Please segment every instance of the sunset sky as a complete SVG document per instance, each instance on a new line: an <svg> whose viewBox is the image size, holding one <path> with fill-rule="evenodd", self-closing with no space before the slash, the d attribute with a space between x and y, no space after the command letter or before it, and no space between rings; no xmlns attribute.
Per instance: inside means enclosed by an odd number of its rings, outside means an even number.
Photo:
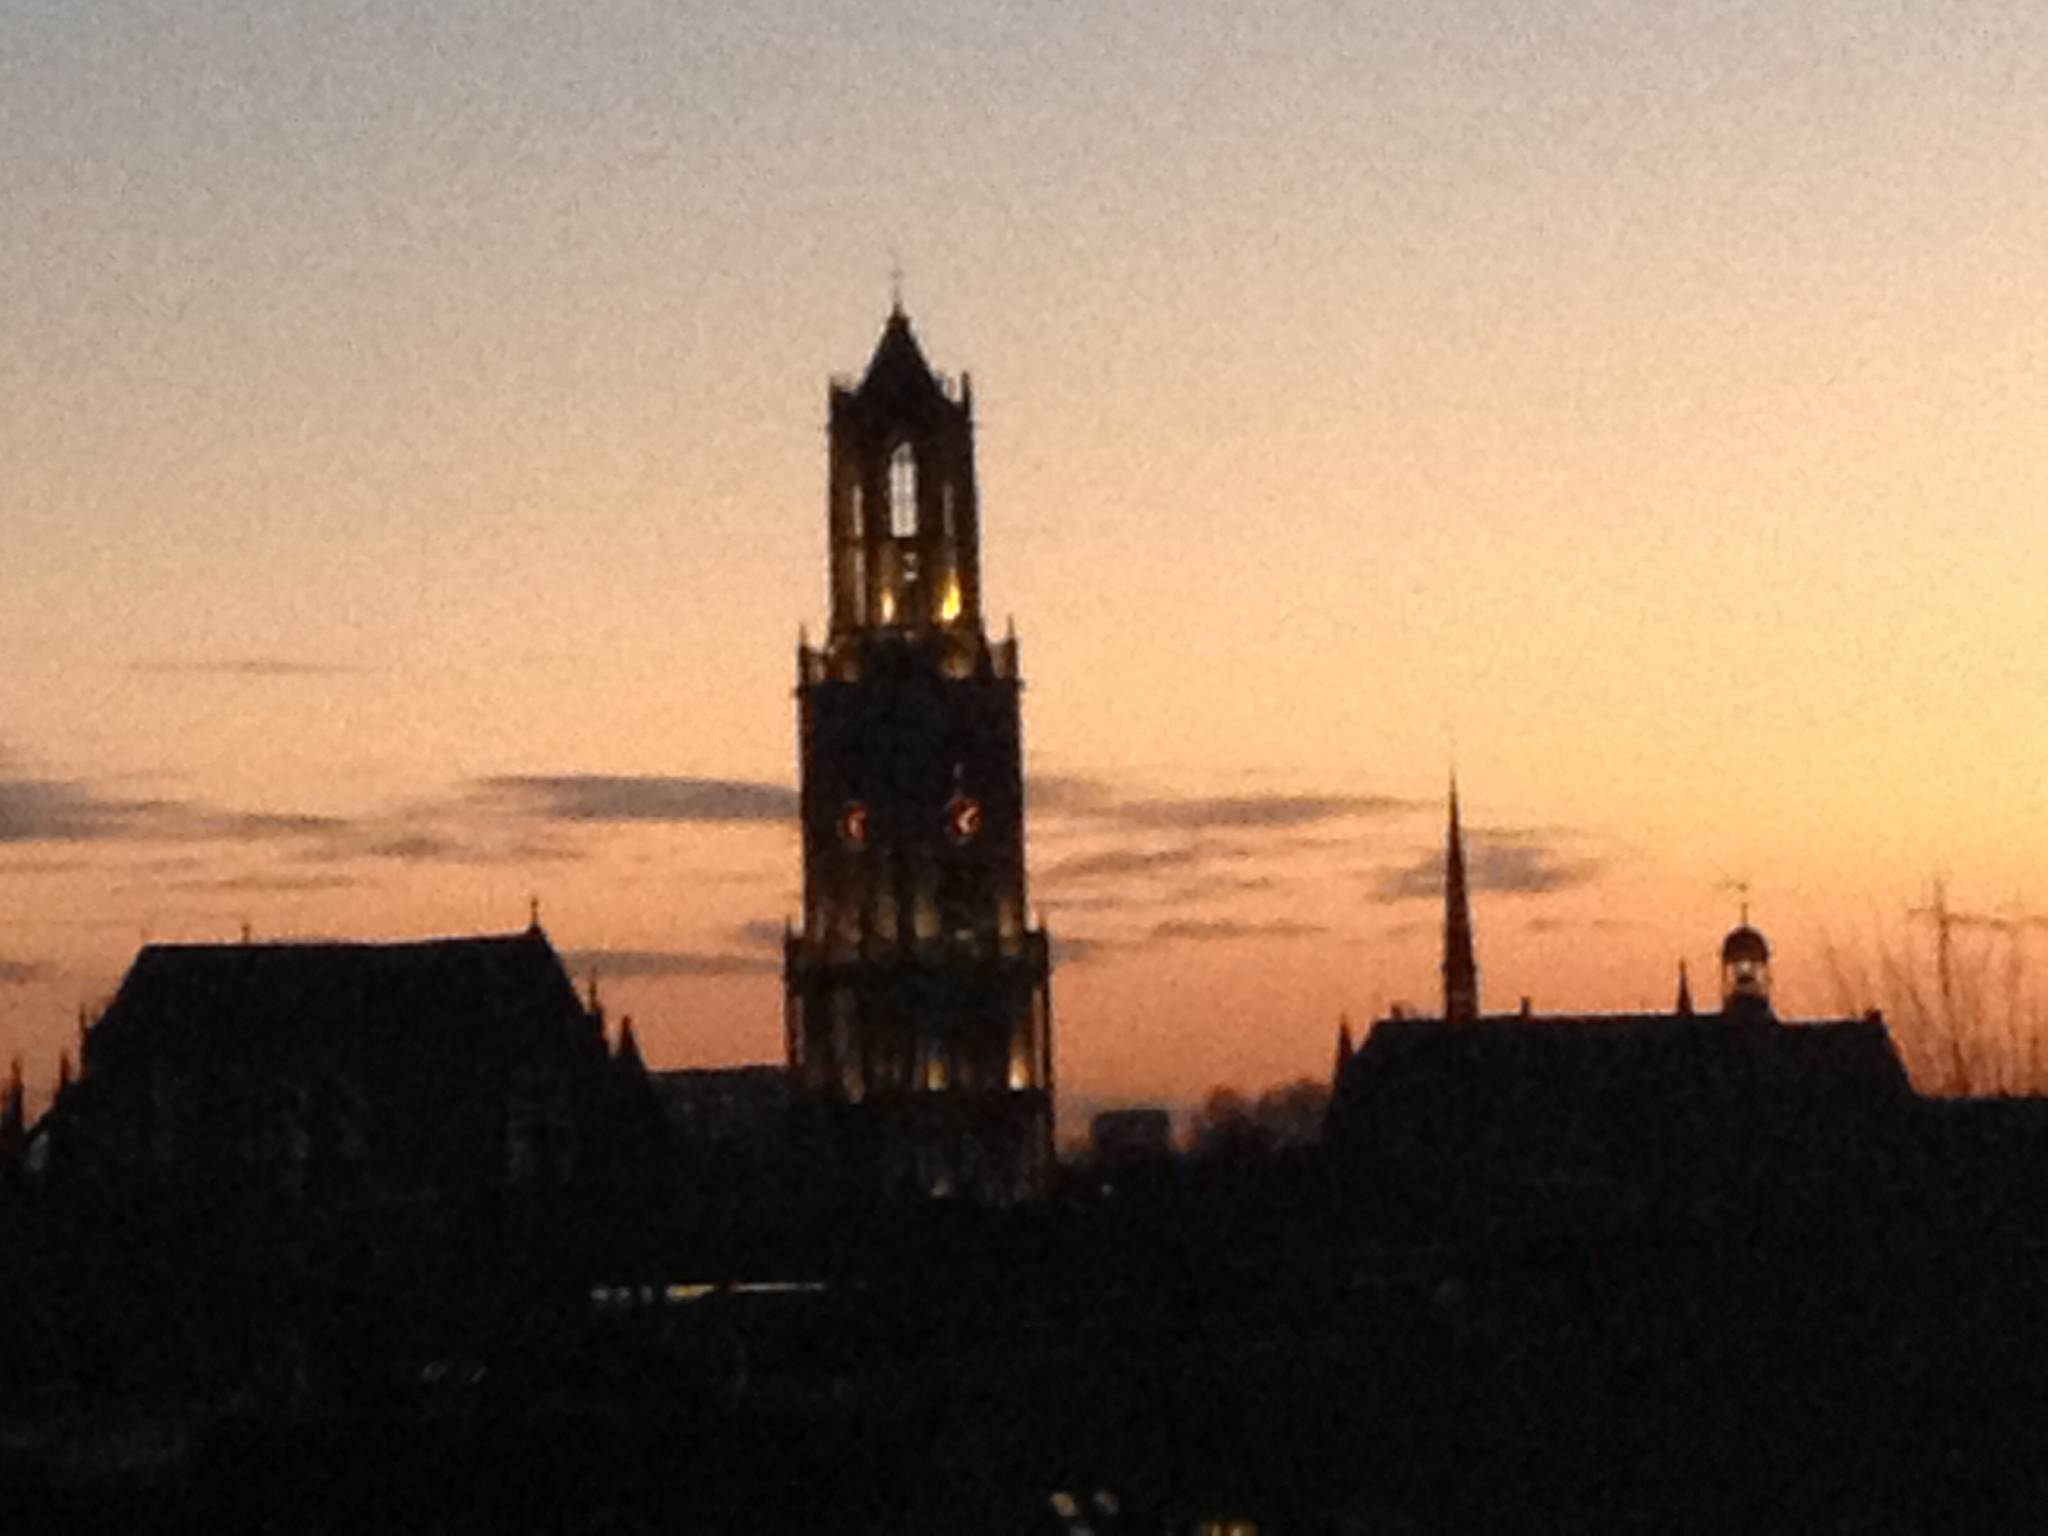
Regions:
<svg viewBox="0 0 2048 1536"><path fill-rule="evenodd" d="M756 5L13 0L0 11L0 1043L46 1086L80 1005L107 996L142 942L516 930L537 894L548 931L666 1066L769 1058L780 1052L777 936L796 899L792 647L824 615L825 383L864 366L888 309L891 266L934 366L975 377L988 610L1023 642L1033 895L1062 947L1054 982L1058 1071L1075 1107L1325 1072L1337 1017L1435 1001L1442 790L1455 761L1473 846L1480 961L1489 1006L1661 1006L1684 956L1705 988L1741 882L1777 948L1781 1012L1848 1007L1826 961L1899 936L1937 875L1965 911L2048 912L2048 304L2048 9L2034 0L1387 0L1370 4Z"/></svg>

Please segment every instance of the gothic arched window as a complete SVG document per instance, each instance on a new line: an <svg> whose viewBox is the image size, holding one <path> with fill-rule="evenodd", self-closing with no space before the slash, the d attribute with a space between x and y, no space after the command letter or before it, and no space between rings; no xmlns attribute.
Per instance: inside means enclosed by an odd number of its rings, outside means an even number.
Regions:
<svg viewBox="0 0 2048 1536"><path fill-rule="evenodd" d="M915 453L911 445L905 441L892 452L889 464L889 491L891 534L898 539L915 535L918 523L917 498L917 469Z"/></svg>

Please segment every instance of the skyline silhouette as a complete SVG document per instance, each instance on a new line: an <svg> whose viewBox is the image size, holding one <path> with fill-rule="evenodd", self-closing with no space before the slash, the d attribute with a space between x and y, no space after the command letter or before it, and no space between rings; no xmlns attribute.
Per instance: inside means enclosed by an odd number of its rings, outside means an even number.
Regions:
<svg viewBox="0 0 2048 1536"><path fill-rule="evenodd" d="M821 614L818 375L869 346L895 252L920 330L981 383L992 625L1029 616L1033 687L1026 744L1035 892L1060 938L1061 1081L1102 1102L1257 1088L1320 1070L1335 1022L1434 994L1438 788L1453 756L1464 790L1479 959L1492 993L1566 1008L1661 1006L1681 956L1702 974L1747 882L1801 1012L1883 1003L1884 951L1927 950L1929 882L1944 875L1953 911L2036 934L2029 880L2043 853L2040 593L2048 583L2032 276L2048 110L2017 71L2048 42L2042 17L1991 4L1734 20L1706 6L1642 17L1183 12L1161 29L1131 7L1029 27L989 9L799 26L702 24L603 5L575 24L460 5L423 19L356 4L247 29L210 3L163 29L44 13L0 19L10 266L0 387L0 1049L46 1085L78 1008L107 996L142 939L475 933L517 926L535 893L580 978L593 967L663 1065L775 1058L777 933L797 905L786 647ZM1973 927L1986 988L2007 974L1995 933Z"/></svg>

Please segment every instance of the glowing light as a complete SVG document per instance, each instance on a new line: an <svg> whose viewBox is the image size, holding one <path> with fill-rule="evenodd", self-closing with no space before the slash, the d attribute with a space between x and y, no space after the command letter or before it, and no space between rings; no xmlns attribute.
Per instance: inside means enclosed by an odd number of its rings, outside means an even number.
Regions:
<svg viewBox="0 0 2048 1536"><path fill-rule="evenodd" d="M940 615L942 622L952 622L958 619L962 611L962 599L958 574L950 574L947 579L942 597Z"/></svg>
<svg viewBox="0 0 2048 1536"><path fill-rule="evenodd" d="M896 596L893 586L885 586L881 592L880 603L881 623L890 624L895 623L896 611Z"/></svg>
<svg viewBox="0 0 2048 1536"><path fill-rule="evenodd" d="M1033 1087L1028 1039L1021 1030L1013 1040L1009 1056L1006 1078L1008 1087L1014 1091Z"/></svg>

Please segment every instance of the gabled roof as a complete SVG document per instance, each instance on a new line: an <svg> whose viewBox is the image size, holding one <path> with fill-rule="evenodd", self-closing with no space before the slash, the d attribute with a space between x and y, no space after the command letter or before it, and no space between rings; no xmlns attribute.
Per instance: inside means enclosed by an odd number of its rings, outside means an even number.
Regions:
<svg viewBox="0 0 2048 1536"><path fill-rule="evenodd" d="M521 1048L569 1019L586 1021L599 1054L603 1043L545 934L535 926L517 934L390 943L301 942L146 946L137 956L109 1007L90 1033L90 1062L95 1073L132 1059L212 1065L228 1057L321 1051L349 1055L374 1052L404 1056L420 1049L488 1056Z"/></svg>

